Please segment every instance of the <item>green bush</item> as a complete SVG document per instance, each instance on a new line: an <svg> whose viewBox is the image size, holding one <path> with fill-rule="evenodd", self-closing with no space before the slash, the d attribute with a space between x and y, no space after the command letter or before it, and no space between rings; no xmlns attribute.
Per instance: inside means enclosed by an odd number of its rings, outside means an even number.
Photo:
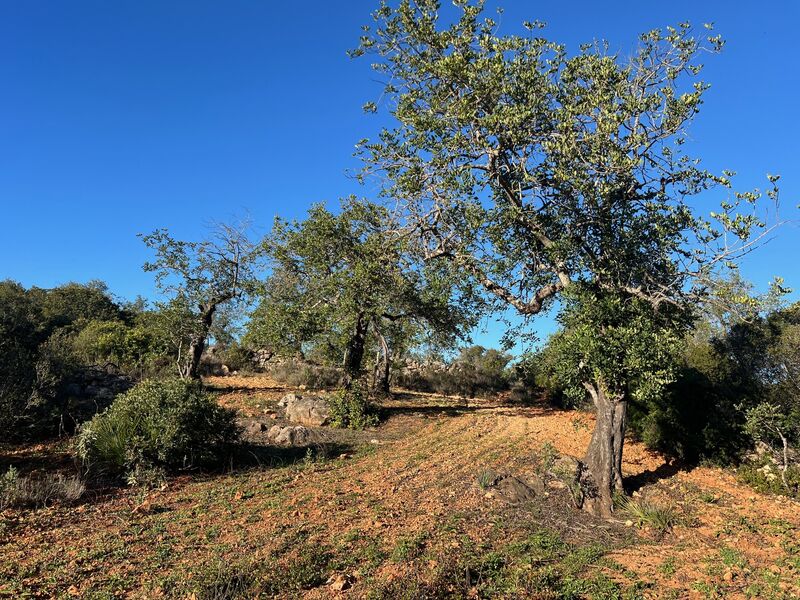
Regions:
<svg viewBox="0 0 800 600"><path fill-rule="evenodd" d="M800 466L795 464L789 465L785 473L786 485L783 484L780 465L776 464L767 455L758 459L745 461L736 468L737 479L760 493L782 495L796 498L800 498Z"/></svg>
<svg viewBox="0 0 800 600"><path fill-rule="evenodd" d="M239 343L234 342L223 350L221 358L223 364L226 365L231 372L252 372L255 366L254 359L254 352Z"/></svg>
<svg viewBox="0 0 800 600"><path fill-rule="evenodd" d="M152 466L171 469L210 465L219 462L238 438L239 431L235 421L235 412L218 405L210 394L204 392L200 384L178 380L157 381L145 380L118 397L110 407L82 427L78 437L78 455L87 467L94 472L115 475L132 474Z"/></svg>
<svg viewBox="0 0 800 600"><path fill-rule="evenodd" d="M377 411L368 394L360 384L355 384L349 389L341 390L331 396L329 400L331 419L331 424L336 427L355 429L361 429L377 425L378 421Z"/></svg>

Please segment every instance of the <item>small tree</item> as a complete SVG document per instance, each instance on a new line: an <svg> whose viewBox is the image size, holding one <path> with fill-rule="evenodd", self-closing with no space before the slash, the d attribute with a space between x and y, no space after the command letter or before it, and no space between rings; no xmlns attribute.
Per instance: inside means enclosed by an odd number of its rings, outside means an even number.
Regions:
<svg viewBox="0 0 800 600"><path fill-rule="evenodd" d="M268 251L274 262L273 274L265 287L265 292L251 320L248 339L251 344L260 345L282 354L301 352L305 344L312 343L330 357L337 357L343 369L343 385L346 389L363 374L365 358L370 343L376 344L378 357L377 388L388 392L391 356L390 341L406 338L409 327L426 330L441 337L452 338L464 335L469 326L469 307L457 309L452 300L453 285L446 271L416 268L408 262L403 240L385 232L391 216L384 208L372 204L348 201L337 216L320 205L313 206L305 221L292 223L278 220L268 242Z"/></svg>
<svg viewBox="0 0 800 600"><path fill-rule="evenodd" d="M249 298L256 290L258 283L258 268L264 253L264 247L249 240L247 224L235 225L219 224L209 239L198 242L179 241L170 236L166 229L160 229L148 235L140 236L146 245L156 252L156 260L144 264L145 271L156 273L156 282L161 291L171 296L173 306L180 306L188 311L191 320L175 328L178 340L179 372L182 378L198 379L200 362L213 326L215 314L221 306L236 304ZM185 355L182 348L184 338L187 346Z"/></svg>

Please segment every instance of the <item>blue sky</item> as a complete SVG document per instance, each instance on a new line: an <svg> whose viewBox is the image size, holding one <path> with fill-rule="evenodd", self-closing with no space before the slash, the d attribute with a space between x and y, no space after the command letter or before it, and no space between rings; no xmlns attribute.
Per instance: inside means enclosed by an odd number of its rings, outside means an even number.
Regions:
<svg viewBox="0 0 800 600"><path fill-rule="evenodd" d="M366 59L351 61L345 51L353 47L378 0L275 2L248 0L139 0L132 2L73 0L69 2L0 0L0 199L4 225L0 243L0 277L46 288L69 281L104 279L118 296L154 295L152 277L140 270L148 255L135 234L165 226L184 239L201 236L207 223L248 212L265 233L276 215L299 218L312 202L336 200L349 194L371 195L346 174L359 165L351 155L356 141L377 131L382 117L364 114L360 107L381 92ZM722 55L708 57L705 78L713 84L703 110L692 131L692 146L710 168L736 170L740 187L763 186L765 173L781 173L785 213L800 202L800 171L798 165L800 71L795 37L800 25L800 3L792 0L754 2L692 1L652 2L612 0L608 2L506 0L501 31L516 32L522 20L541 19L549 24L545 34L574 48L586 40L606 37L614 48L630 48L638 32L682 21L713 22L728 42ZM800 235L791 224L767 247L747 259L742 272L762 289L774 275L783 275L790 286L800 287ZM492 345L501 332L491 327L476 339Z"/></svg>

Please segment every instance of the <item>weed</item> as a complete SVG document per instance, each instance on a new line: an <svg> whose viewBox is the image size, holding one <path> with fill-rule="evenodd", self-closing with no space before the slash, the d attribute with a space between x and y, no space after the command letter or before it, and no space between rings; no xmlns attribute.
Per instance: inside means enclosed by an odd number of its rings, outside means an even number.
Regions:
<svg viewBox="0 0 800 600"><path fill-rule="evenodd" d="M368 392L357 382L349 389L340 391L332 395L328 400L331 416L331 424L336 427L355 429L359 430L378 425L378 418L376 408L370 398Z"/></svg>
<svg viewBox="0 0 800 600"><path fill-rule="evenodd" d="M44 507L55 501L67 504L73 503L80 499L85 491L85 484L76 476L68 477L61 474L47 474L41 477L22 477L14 467L9 467L8 471L0 477L0 510L15 507Z"/></svg>
<svg viewBox="0 0 800 600"><path fill-rule="evenodd" d="M662 534L670 530L677 522L677 517L674 509L671 507L660 506L649 502L645 500L640 500L628 499L623 505L622 510L631 517L634 522L640 527L648 527Z"/></svg>
<svg viewBox="0 0 800 600"><path fill-rule="evenodd" d="M659 569L664 575L668 577L672 577L675 573L677 569L676 564L676 560L674 556L670 556L663 562Z"/></svg>
<svg viewBox="0 0 800 600"><path fill-rule="evenodd" d="M415 559L421 555L425 547L428 536L428 532L420 532L414 536L401 538L397 543L392 553L391 558L394 562L401 562Z"/></svg>
<svg viewBox="0 0 800 600"><path fill-rule="evenodd" d="M496 474L490 470L486 469L478 473L477 479L477 483L481 489L486 489L494 485L496 478Z"/></svg>
<svg viewBox="0 0 800 600"><path fill-rule="evenodd" d="M709 504L716 504L719 502L720 498L716 495L709 491L704 490L700 492L699 497L700 501Z"/></svg>

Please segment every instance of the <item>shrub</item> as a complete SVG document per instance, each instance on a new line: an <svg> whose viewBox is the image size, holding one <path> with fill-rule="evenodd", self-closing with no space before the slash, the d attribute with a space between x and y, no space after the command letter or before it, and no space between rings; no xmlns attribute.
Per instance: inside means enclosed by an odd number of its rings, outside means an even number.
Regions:
<svg viewBox="0 0 800 600"><path fill-rule="evenodd" d="M235 371L248 372L253 371L255 366L254 357L254 352L238 343L234 343L225 348L222 354L222 362L228 367L231 372Z"/></svg>
<svg viewBox="0 0 800 600"><path fill-rule="evenodd" d="M800 498L800 465L791 465L783 472L781 466L775 464L768 455L758 459L745 461L736 470L737 479L759 492L767 494L785 495L796 498Z"/></svg>
<svg viewBox="0 0 800 600"><path fill-rule="evenodd" d="M35 381L35 371L36 351L42 335L38 325L41 320L40 309L27 291L18 284L10 281L2 281L0 285L0 439L10 439L15 433L19 422L26 414Z"/></svg>
<svg viewBox="0 0 800 600"><path fill-rule="evenodd" d="M341 390L331 396L329 402L332 426L354 429L363 429L367 427L376 425L378 421L376 410L367 393L360 384L356 383L349 389Z"/></svg>
<svg viewBox="0 0 800 600"><path fill-rule="evenodd" d="M89 469L114 475L133 474L151 466L172 469L209 465L219 462L238 438L239 431L235 421L235 412L218 405L210 394L204 392L200 384L178 380L156 381L147 379L118 397L110 407L83 426L78 437L78 455Z"/></svg>
<svg viewBox="0 0 800 600"><path fill-rule="evenodd" d="M34 507L38 508L46 506L55 501L68 504L75 502L84 494L85 487L82 481L76 476L69 477L61 474L47 474L41 477L22 477L14 467L10 467L8 471L0 477L0 511L7 508Z"/></svg>

